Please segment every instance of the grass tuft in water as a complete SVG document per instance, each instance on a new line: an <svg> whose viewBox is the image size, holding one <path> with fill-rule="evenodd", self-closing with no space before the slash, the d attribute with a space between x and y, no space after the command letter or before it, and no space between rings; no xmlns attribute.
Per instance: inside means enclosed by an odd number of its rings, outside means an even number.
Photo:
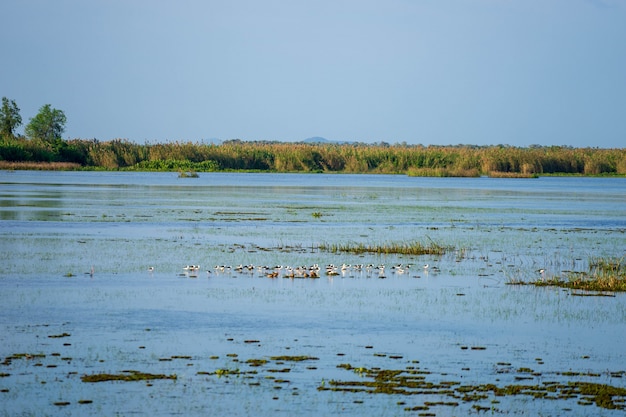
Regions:
<svg viewBox="0 0 626 417"><path fill-rule="evenodd" d="M589 272L567 272L564 277L560 276L555 276L547 278L542 278L529 282L519 279L509 280L508 284L513 285L533 285L541 287L552 286L576 290L595 292L593 295L605 295L606 292L626 292L626 262L625 258L607 257L609 258L594 258L589 262ZM574 294L577 295L591 295L589 294Z"/></svg>
<svg viewBox="0 0 626 417"><path fill-rule="evenodd" d="M275 361L289 362L288 361L294 362L298 362L310 360L319 360L319 358L310 356L306 356L302 355L304 356L272 356L271 355L270 360Z"/></svg>
<svg viewBox="0 0 626 417"><path fill-rule="evenodd" d="M161 379L177 380L177 374L168 375L162 374L153 374L136 371L124 371L119 374L106 374L108 373L85 375L80 378L84 382L88 382L92 383L96 382L115 381L139 381Z"/></svg>
<svg viewBox="0 0 626 417"><path fill-rule="evenodd" d="M322 243L317 247L321 250L333 253L344 253L361 254L365 253L388 254L419 255L442 255L453 248L432 241L428 245L418 241L402 243L394 242L377 245L372 245L361 243L329 244Z"/></svg>
<svg viewBox="0 0 626 417"><path fill-rule="evenodd" d="M49 335L48 338L62 338L72 336L68 333L64 332L65 333L53 335Z"/></svg>

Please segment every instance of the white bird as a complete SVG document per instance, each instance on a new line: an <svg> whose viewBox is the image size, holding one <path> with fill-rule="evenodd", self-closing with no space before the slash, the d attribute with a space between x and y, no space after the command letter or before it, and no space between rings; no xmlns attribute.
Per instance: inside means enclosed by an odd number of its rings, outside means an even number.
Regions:
<svg viewBox="0 0 626 417"><path fill-rule="evenodd" d="M186 271L198 271L200 269L200 265L187 265L182 268Z"/></svg>
<svg viewBox="0 0 626 417"><path fill-rule="evenodd" d="M383 264L382 266L378 268L379 272L378 271L378 276L381 280L382 279L386 278L385 273L385 268Z"/></svg>

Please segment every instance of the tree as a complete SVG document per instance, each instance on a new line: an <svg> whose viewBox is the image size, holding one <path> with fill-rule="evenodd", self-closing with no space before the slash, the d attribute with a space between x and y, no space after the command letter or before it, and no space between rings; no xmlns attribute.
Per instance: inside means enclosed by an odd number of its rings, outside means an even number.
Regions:
<svg viewBox="0 0 626 417"><path fill-rule="evenodd" d="M36 138L46 142L53 143L61 138L65 129L66 117L63 111L52 108L50 104L46 104L40 108L39 113L33 118L31 118L29 124L25 127L25 132L28 137L32 139Z"/></svg>
<svg viewBox="0 0 626 417"><path fill-rule="evenodd" d="M4 96L2 99L2 106L0 109L0 136L12 138L14 135L14 130L22 124L22 119L19 113L21 111L17 106L14 100L10 100Z"/></svg>

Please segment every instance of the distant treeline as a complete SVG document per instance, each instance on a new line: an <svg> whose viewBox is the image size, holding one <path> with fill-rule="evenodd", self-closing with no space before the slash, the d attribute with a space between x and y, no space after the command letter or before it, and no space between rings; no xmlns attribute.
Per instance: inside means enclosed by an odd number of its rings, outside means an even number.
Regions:
<svg viewBox="0 0 626 417"><path fill-rule="evenodd" d="M20 137L0 139L0 167L18 168L22 166L31 169L39 163L46 169L56 165L64 169L88 169L162 171L258 171L281 172L330 172L402 174L421 176L532 176L546 174L626 175L626 149L575 148L564 146L533 146L524 148L500 145L494 146L430 146L380 143L376 144L343 144L228 141L220 144L181 142L154 144L138 144L119 139L106 141L76 139L72 140L41 141Z"/></svg>

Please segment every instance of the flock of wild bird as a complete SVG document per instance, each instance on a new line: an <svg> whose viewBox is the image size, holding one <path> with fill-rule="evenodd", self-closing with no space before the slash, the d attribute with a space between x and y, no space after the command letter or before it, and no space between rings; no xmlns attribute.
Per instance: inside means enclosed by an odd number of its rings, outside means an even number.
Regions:
<svg viewBox="0 0 626 417"><path fill-rule="evenodd" d="M329 264L323 267L317 264L309 266L299 266L295 267L278 265L274 266L256 266L250 264L246 265L241 264L236 266L222 265L218 265L211 269L207 269L206 273L209 277L221 275L230 276L242 275L246 274L253 277L259 277L264 276L268 278L288 278L292 279L307 278L317 279L324 275L329 277L338 276L353 276L357 274L363 274L369 276L376 276L381 279L387 278L388 271L395 275L409 274L413 265L409 264L395 264L388 268L383 264L376 265L370 264L366 265L362 264L345 264L339 265ZM200 265L188 265L183 267L183 272L179 275L182 277L197 278L201 268ZM435 266L431 267L428 263L421 267L426 275L430 271L436 272L439 269ZM154 267L148 267L149 272L154 272ZM413 277L420 278L419 274Z"/></svg>

